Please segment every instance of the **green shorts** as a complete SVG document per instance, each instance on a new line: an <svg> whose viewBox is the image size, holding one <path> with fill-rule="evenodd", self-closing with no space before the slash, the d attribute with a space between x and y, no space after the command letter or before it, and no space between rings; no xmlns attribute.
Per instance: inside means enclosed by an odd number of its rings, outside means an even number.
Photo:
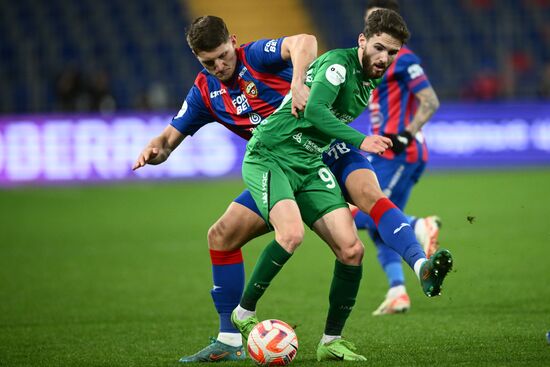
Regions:
<svg viewBox="0 0 550 367"><path fill-rule="evenodd" d="M295 200L299 208L303 221L310 227L320 218L333 210L347 206L339 186L331 171L323 163L320 156L317 163L311 165L305 170L300 162L294 162L284 154L278 155L253 138L249 144L243 163L242 173L243 178L255 201L258 208L267 224L271 227L269 221L269 212L276 203L284 199Z"/></svg>

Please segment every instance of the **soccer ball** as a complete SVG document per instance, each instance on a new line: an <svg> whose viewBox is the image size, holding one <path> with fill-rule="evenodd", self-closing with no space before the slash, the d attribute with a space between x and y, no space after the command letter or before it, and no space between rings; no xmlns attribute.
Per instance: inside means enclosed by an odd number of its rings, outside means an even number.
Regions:
<svg viewBox="0 0 550 367"><path fill-rule="evenodd" d="M262 321L255 326L250 333L248 339L247 347L249 355L258 365L267 366L280 366L287 365L296 357L298 346L298 341L294 330L286 323L280 320L273 319Z"/></svg>

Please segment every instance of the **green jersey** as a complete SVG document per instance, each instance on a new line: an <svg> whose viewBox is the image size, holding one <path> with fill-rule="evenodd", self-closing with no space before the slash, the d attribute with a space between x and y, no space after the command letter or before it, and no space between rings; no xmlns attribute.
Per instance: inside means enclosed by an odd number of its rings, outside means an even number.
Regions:
<svg viewBox="0 0 550 367"><path fill-rule="evenodd" d="M338 139L355 146L359 147L366 136L347 125L363 112L368 102L371 93L379 83L381 79L364 79L361 65L358 58L358 48L338 49L327 52L315 60L310 67L307 73L306 85L312 89L305 110L297 120L291 113L291 92L286 96L279 108L256 128L250 145L254 145L252 141L256 140L279 155L283 155L302 166L306 167L321 159L321 154L329 145L333 139Z"/></svg>

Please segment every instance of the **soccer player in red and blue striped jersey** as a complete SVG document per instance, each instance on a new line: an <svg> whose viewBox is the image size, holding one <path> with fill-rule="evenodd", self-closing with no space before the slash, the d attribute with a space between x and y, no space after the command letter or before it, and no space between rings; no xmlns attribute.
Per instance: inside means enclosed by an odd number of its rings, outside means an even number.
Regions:
<svg viewBox="0 0 550 367"><path fill-rule="evenodd" d="M404 210L412 189L424 171L428 155L426 143L421 129L437 109L439 105L437 96L421 66L419 57L405 45L399 52L393 64L388 68L379 85L373 92L369 105L370 117L373 133L387 136L392 139L393 147L382 154L370 157L381 187L390 200L402 210ZM364 213L358 212L355 217L358 228L366 227L377 247L379 261L387 276L390 288L383 303L373 314L378 315L389 314L407 311L410 306L410 300L406 292L400 255L384 244L373 221ZM437 237L440 225L439 218L432 216L424 218L410 218L413 227L428 257L437 249ZM396 0L372 0L368 2L365 20L375 10L382 8L398 11L399 7Z"/></svg>
<svg viewBox="0 0 550 367"><path fill-rule="evenodd" d="M252 130L278 107L287 93L292 90L292 113L304 109L310 89L304 85L306 69L317 55L317 42L314 36L304 34L274 39L260 40L238 47L235 35L230 35L223 20L214 16L198 17L187 30L187 42L204 69L198 74L180 110L163 132L146 146L133 166L134 170L148 164L159 164L165 161L171 153L187 136L191 136L207 123L218 122L246 140L250 139ZM244 268L241 247L249 240L269 231L249 192L246 190L232 202L225 213L209 230L208 237L214 284L211 294L219 315L220 329L216 341L194 355L182 358L180 362L210 362L244 359L245 355L240 334L232 325L230 319L231 311L238 305L244 286Z"/></svg>

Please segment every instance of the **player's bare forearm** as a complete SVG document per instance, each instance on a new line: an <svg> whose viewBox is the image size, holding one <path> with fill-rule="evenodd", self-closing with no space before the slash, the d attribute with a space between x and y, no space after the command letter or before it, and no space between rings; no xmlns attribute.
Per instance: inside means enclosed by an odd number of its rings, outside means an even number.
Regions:
<svg viewBox="0 0 550 367"><path fill-rule="evenodd" d="M152 139L140 154L132 167L133 171L148 164L151 165L156 165L166 161L171 153L183 140L185 136L172 126L168 125L159 136Z"/></svg>
<svg viewBox="0 0 550 367"><path fill-rule="evenodd" d="M369 135L371 136L366 136L361 144L360 148L361 150L369 153L382 154L388 149L392 147L392 143L390 139L386 137L378 135Z"/></svg>
<svg viewBox="0 0 550 367"><path fill-rule="evenodd" d="M282 47L282 57L286 60L291 59L293 66L293 75L291 84L292 98L292 110L293 115L298 116L297 111L304 109L309 97L309 88L304 84L306 79L306 73L309 66L317 56L317 41L315 36L304 34L294 36L285 38Z"/></svg>
<svg viewBox="0 0 550 367"><path fill-rule="evenodd" d="M318 47L316 37L312 35L305 34L289 37L292 38L297 37L289 45L289 55L293 65L293 78L292 83L304 83L308 66L314 61L317 56Z"/></svg>
<svg viewBox="0 0 550 367"><path fill-rule="evenodd" d="M407 129L413 136L423 127L435 112L436 112L440 105L439 100L433 88L429 87L424 89L415 94L415 95L419 101L419 105L413 119Z"/></svg>
<svg viewBox="0 0 550 367"><path fill-rule="evenodd" d="M305 74L309 66L317 56L317 40L315 36L306 34L297 35L286 37L283 41L281 48L281 57L285 60L291 60L293 65L293 78L304 80L305 80Z"/></svg>

